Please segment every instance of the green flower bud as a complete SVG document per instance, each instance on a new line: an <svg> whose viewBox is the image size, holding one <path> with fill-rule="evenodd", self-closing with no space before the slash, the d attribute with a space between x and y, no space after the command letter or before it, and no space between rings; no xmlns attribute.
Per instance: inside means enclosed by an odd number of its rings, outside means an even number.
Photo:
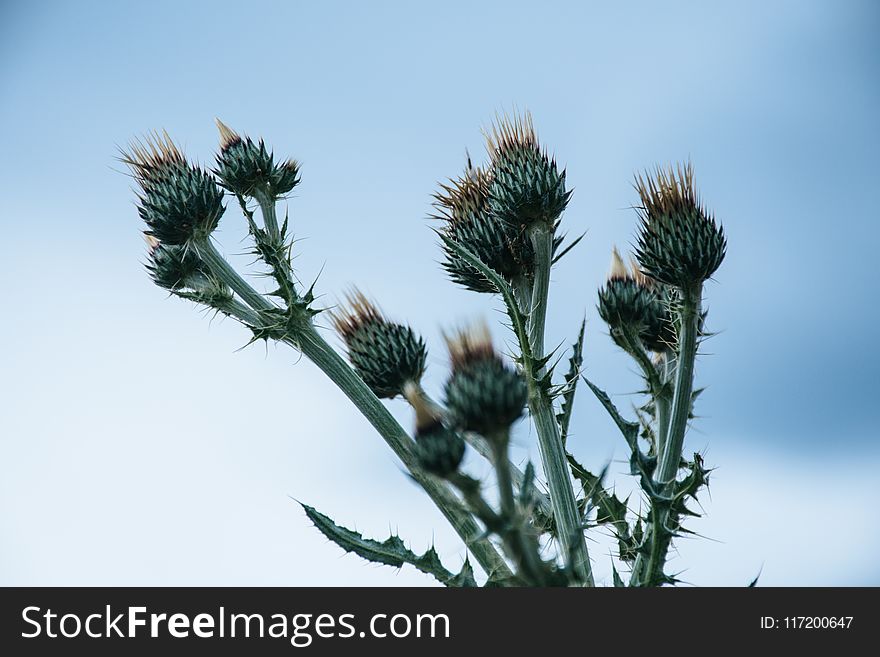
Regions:
<svg viewBox="0 0 880 657"><path fill-rule="evenodd" d="M452 365L452 373L445 387L445 402L453 425L460 430L476 432L488 438L507 433L511 425L522 416L528 397L527 385L520 373L508 366L494 350L488 330L485 325L480 325L475 329L462 331L447 339Z"/></svg>
<svg viewBox="0 0 880 657"><path fill-rule="evenodd" d="M132 143L128 152L123 154L122 161L128 165L141 189L138 199L138 212L148 227L147 233L166 245L186 245L190 240L207 238L215 229L225 209L222 203L223 194L210 174L197 166L189 164L165 132L161 135L157 134L146 136L143 141Z"/></svg>
<svg viewBox="0 0 880 657"><path fill-rule="evenodd" d="M492 179L488 189L490 209L502 220L514 226L527 226L537 222L545 222L554 229L570 198L571 192L566 190L564 170L559 171L555 162L540 145L533 127L531 115L527 113L523 116L505 117L497 121L487 139L487 145L492 161Z"/></svg>
<svg viewBox="0 0 880 657"><path fill-rule="evenodd" d="M649 276L663 283L685 289L701 284L717 270L723 260L726 250L726 240L723 230L700 201L694 185L692 164L688 164L675 168L657 169L652 177L648 174L636 176L636 186L642 204L638 210L641 219L636 254L640 265Z"/></svg>
<svg viewBox="0 0 880 657"><path fill-rule="evenodd" d="M599 301L598 308L600 316L609 326L612 338L624 349L628 347L621 334L626 329L638 336L646 349L660 353L670 350L675 345L675 333L669 311L669 303L664 294L662 286L644 275L638 267L637 263L632 262L632 271L628 271L616 248L612 252L612 264L607 282L599 291Z"/></svg>
<svg viewBox="0 0 880 657"><path fill-rule="evenodd" d="M363 294L356 291L348 295L348 307L333 316L336 329L346 344L348 357L354 368L378 398L392 398L403 394L404 386L409 382L419 382L425 370L427 353L424 341L409 327L389 321L382 314Z"/></svg>
<svg viewBox="0 0 880 657"><path fill-rule="evenodd" d="M199 294L202 299L218 300L231 298L232 294L228 287L213 277L194 251L184 246L162 244L152 236L147 235L148 253L148 261L145 266L150 276L157 285L172 292L194 292Z"/></svg>
<svg viewBox="0 0 880 657"><path fill-rule="evenodd" d="M467 171L463 177L441 186L441 191L435 194L435 206L439 212L435 217L446 223L445 232L450 239L461 244L477 256L487 266L508 280L515 280L533 275L534 259L531 246L520 228L502 220L489 209L488 190L492 175L479 168L472 167L469 160ZM474 291L491 293L497 291L484 277L450 250L445 248L446 259L442 264L454 282Z"/></svg>
<svg viewBox="0 0 880 657"><path fill-rule="evenodd" d="M457 471L463 459L466 447L465 442L461 435L443 424L439 411L426 400L420 387L412 382L404 386L404 394L416 413L415 454L420 466L426 471L440 477L446 477Z"/></svg>
<svg viewBox="0 0 880 657"><path fill-rule="evenodd" d="M234 193L244 196L251 196L256 192L264 191L269 197L274 199L291 191L300 181L299 175L300 165L294 159L275 164L273 152L268 151L262 139L256 144L248 137L242 138L216 118L221 137L221 149L216 158L217 166L214 171L223 187Z"/></svg>

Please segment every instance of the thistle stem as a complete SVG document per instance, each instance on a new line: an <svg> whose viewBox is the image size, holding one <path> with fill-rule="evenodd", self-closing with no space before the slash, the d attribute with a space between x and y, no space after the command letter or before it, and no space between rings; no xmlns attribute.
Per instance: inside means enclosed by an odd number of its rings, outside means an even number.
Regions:
<svg viewBox="0 0 880 657"><path fill-rule="evenodd" d="M227 285L245 302L256 311L263 311L277 309L275 305L271 303L244 280L225 258L221 255L209 238L194 241L192 245L200 259L208 266L211 271L219 280Z"/></svg>
<svg viewBox="0 0 880 657"><path fill-rule="evenodd" d="M260 206L266 232L272 243L280 241L280 233L276 213L276 206L275 201L265 190L254 190L253 197Z"/></svg>
<svg viewBox="0 0 880 657"><path fill-rule="evenodd" d="M656 455L659 461L666 450L666 446L669 427L671 404L670 394L671 390L671 378L675 370L675 359L673 355L667 353L662 355L662 363L660 367L661 389L654 396L657 424L656 438L657 436Z"/></svg>
<svg viewBox="0 0 880 657"><path fill-rule="evenodd" d="M531 585L542 586L546 584L546 569L540 557L538 544L534 537L529 535L524 518L519 511L514 495L510 466L507 450L510 435L508 430L507 435L490 437L494 455L493 461L498 485L502 516L508 527L508 543L524 577Z"/></svg>
<svg viewBox="0 0 880 657"><path fill-rule="evenodd" d="M511 578L512 574L507 564L492 543L481 535L480 527L447 485L421 472L412 453L412 440L362 380L341 357L317 332L311 323L305 320L295 335L287 332L281 340L298 349L318 366L346 395L380 434L431 498L465 543L488 576L503 580ZM206 240L195 244L199 255L215 276L231 288L257 312L277 309L244 280L218 252L211 242ZM237 318L246 321L254 318L249 314ZM231 306L225 309L232 314L235 308Z"/></svg>
<svg viewBox="0 0 880 657"><path fill-rule="evenodd" d="M691 289L683 289L681 302L679 307L680 327L678 338L678 353L674 364L675 382L664 448L659 455L659 464L653 480L662 495L670 495L680 466L688 418L691 411L693 384L702 291L702 285L698 284ZM633 567L631 586L648 586L663 583L663 571L672 535L669 525L671 518L668 501L658 505L658 500L652 499L652 525L646 533L645 542L649 549L648 558L640 552Z"/></svg>
<svg viewBox="0 0 880 657"><path fill-rule="evenodd" d="M692 290L683 290L680 309L680 329L678 339L678 353L675 376L675 385L672 402L671 415L669 422L668 443L660 461L655 480L658 484L665 486L674 481L679 469L688 419L691 412L695 361L697 348L697 339L702 291L702 284L697 284Z"/></svg>
<svg viewBox="0 0 880 657"><path fill-rule="evenodd" d="M529 389L529 408L534 419L543 466L547 480L562 552L567 563L579 579L587 586L595 586L582 523L577 508L559 425L555 415L551 399L540 382L544 375L544 367L534 367L544 359L544 328L547 310L553 237L548 225L538 222L529 229L529 235L535 254L536 263L531 308L528 318L528 335L533 361L526 364Z"/></svg>

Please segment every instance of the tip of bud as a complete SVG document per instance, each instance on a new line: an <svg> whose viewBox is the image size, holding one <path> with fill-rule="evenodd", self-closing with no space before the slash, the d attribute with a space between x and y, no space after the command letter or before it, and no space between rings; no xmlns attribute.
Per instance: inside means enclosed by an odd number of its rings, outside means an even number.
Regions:
<svg viewBox="0 0 880 657"><path fill-rule="evenodd" d="M159 247L161 243L158 239L147 233L143 233L144 240L147 244L148 252L151 254L155 252Z"/></svg>
<svg viewBox="0 0 880 657"><path fill-rule="evenodd" d="M241 140L240 136L233 130L223 123L219 118L215 118L215 122L219 131L220 137L220 144L221 150L225 150L234 144L240 142Z"/></svg>
<svg viewBox="0 0 880 657"><path fill-rule="evenodd" d="M629 256L631 274L637 285L649 289L654 289L655 281L646 275L642 270L637 260L631 255Z"/></svg>
<svg viewBox="0 0 880 657"><path fill-rule="evenodd" d="M692 163L689 161L663 167L657 166L653 172L647 171L635 176L635 186L640 198L643 211L649 216L661 216L674 213L683 209L692 208L702 209L694 181L694 172Z"/></svg>
<svg viewBox="0 0 880 657"><path fill-rule="evenodd" d="M345 339L353 335L364 324L370 322L378 322L385 321L378 307L356 288L352 288L345 296L345 306L338 311L331 313L331 318L338 333Z"/></svg>
<svg viewBox="0 0 880 657"><path fill-rule="evenodd" d="M450 356L453 370L459 370L476 361L494 360L498 358L493 345L490 331L485 321L480 321L466 328L460 329L451 335L444 335Z"/></svg>
<svg viewBox="0 0 880 657"><path fill-rule="evenodd" d="M158 169L169 164L185 164L185 159L181 151L174 143L166 131L163 130L145 134L143 138L132 140L129 144L128 150L122 150L120 160L130 168L136 179L142 183Z"/></svg>
<svg viewBox="0 0 880 657"><path fill-rule="evenodd" d="M415 412L416 418L416 433L421 434L437 426L440 422L441 418L436 408L426 400L423 391L419 385L410 381L403 385L403 394Z"/></svg>
<svg viewBox="0 0 880 657"><path fill-rule="evenodd" d="M538 148L538 139L534 127L531 113L527 111L520 115L515 112L512 116L507 114L497 115L490 130L483 132L490 155L503 150L514 147L523 147Z"/></svg>
<svg viewBox="0 0 880 657"><path fill-rule="evenodd" d="M616 246L613 247L609 272L608 276L608 280L618 280L632 278L632 277L623 260Z"/></svg>

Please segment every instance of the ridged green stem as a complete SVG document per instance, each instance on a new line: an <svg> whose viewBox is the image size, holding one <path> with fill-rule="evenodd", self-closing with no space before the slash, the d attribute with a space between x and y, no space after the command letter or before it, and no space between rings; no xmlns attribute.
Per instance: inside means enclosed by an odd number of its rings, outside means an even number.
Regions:
<svg viewBox="0 0 880 657"><path fill-rule="evenodd" d="M486 538L480 538L481 530L469 513L463 509L459 500L444 483L422 472L412 451L413 441L376 396L342 357L320 336L312 325L308 323L295 338L295 345L327 375L346 395L383 437L394 452L428 494L464 541L486 573L494 578L506 579L512 576L508 566L496 549Z"/></svg>
<svg viewBox="0 0 880 657"><path fill-rule="evenodd" d="M511 547L510 551L518 563L522 575L527 582L534 586L542 586L546 584L545 569L540 557L538 541L528 534L524 519L519 511L514 495L510 464L507 452L507 445L509 441L509 430L505 436L495 436L490 439L494 454L493 462L496 472L502 516L507 524L508 541Z"/></svg>
<svg viewBox="0 0 880 657"><path fill-rule="evenodd" d="M656 455L659 460L665 452L669 427L671 404L671 394L670 378L674 370L674 356L664 353L660 367L662 388L654 397L657 423L656 440Z"/></svg>
<svg viewBox="0 0 880 657"><path fill-rule="evenodd" d="M274 242L280 241L280 233L276 213L276 206L275 201L265 190L254 190L253 197L260 206L266 232L270 239Z"/></svg>
<svg viewBox="0 0 880 657"><path fill-rule="evenodd" d="M682 291L680 310L680 328L678 338L678 355L676 364L675 381L668 435L668 443L659 464L658 471L655 475L655 481L663 486L673 482L679 469L688 419L691 412L695 361L697 348L702 290L702 284L698 284L691 289Z"/></svg>
<svg viewBox="0 0 880 657"><path fill-rule="evenodd" d="M526 372L529 386L529 407L534 420L543 467L547 481L562 553L575 574L585 585L594 586L594 582L583 527L577 507L560 430L551 399L539 382L544 376L544 367L536 371ZM539 363L544 357L544 329L547 311L553 238L549 225L539 222L529 228L529 236L534 250L536 263L531 307L528 319L528 333L533 359Z"/></svg>
<svg viewBox="0 0 880 657"><path fill-rule="evenodd" d="M459 500L446 485L421 472L412 453L412 440L362 380L328 343L319 335L310 322L305 321L296 336L285 335L283 341L299 349L317 365L348 397L381 435L449 521L487 574L498 579L509 579L512 574L504 559L488 539L480 538L481 529ZM210 241L204 240L195 245L200 256L218 279L225 283L256 311L277 309L246 282L217 251ZM253 320L251 314L239 318ZM227 311L236 310L231 305Z"/></svg>
<svg viewBox="0 0 880 657"><path fill-rule="evenodd" d="M678 338L678 351L674 365L675 384L671 404L666 443L659 457L659 463L653 480L662 495L669 496L673 493L674 484L680 465L688 419L691 411L693 385L702 292L702 285L698 284L691 289L684 289L678 310L680 317L680 326ZM651 586L663 583L664 575L663 571L672 537L670 526L670 510L668 502L661 504L652 501L652 523L646 534L645 543L648 547L648 555L639 554L633 567L631 586Z"/></svg>
<svg viewBox="0 0 880 657"><path fill-rule="evenodd" d="M229 286L242 300L255 310L262 311L277 309L275 305L271 303L244 280L230 264L217 250L209 237L203 240L196 240L191 245L195 250L200 259L206 264L217 279Z"/></svg>

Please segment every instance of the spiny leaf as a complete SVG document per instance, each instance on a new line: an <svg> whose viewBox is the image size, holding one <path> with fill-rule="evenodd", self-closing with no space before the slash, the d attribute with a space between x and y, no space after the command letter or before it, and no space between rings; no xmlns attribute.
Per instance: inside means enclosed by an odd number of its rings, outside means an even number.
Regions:
<svg viewBox="0 0 880 657"><path fill-rule="evenodd" d="M469 560L466 559L459 573L451 580L444 583L449 587L454 587L469 588L478 586L474 576L474 572Z"/></svg>
<svg viewBox="0 0 880 657"><path fill-rule="evenodd" d="M623 435L631 449L637 449L637 441L639 430L639 423L629 421L622 417L622 416L606 392L596 386L587 378L583 377L585 382L609 414Z"/></svg>
<svg viewBox="0 0 880 657"><path fill-rule="evenodd" d="M383 542L365 538L359 533L336 524L332 519L309 506L301 503L302 508L318 530L345 551L354 553L366 560L399 568L406 564L410 564L422 572L431 575L446 586L476 586L470 564L466 561L460 573L454 575L443 566L435 549L431 547L423 555L417 555L407 548L399 536L391 536Z"/></svg>
<svg viewBox="0 0 880 657"><path fill-rule="evenodd" d="M557 416L560 424L562 441L564 446L567 440L577 382L578 382L583 361L583 352L586 317L581 325L577 340L572 347L572 354L569 361L569 369L565 378L565 391L562 396L561 412Z"/></svg>

